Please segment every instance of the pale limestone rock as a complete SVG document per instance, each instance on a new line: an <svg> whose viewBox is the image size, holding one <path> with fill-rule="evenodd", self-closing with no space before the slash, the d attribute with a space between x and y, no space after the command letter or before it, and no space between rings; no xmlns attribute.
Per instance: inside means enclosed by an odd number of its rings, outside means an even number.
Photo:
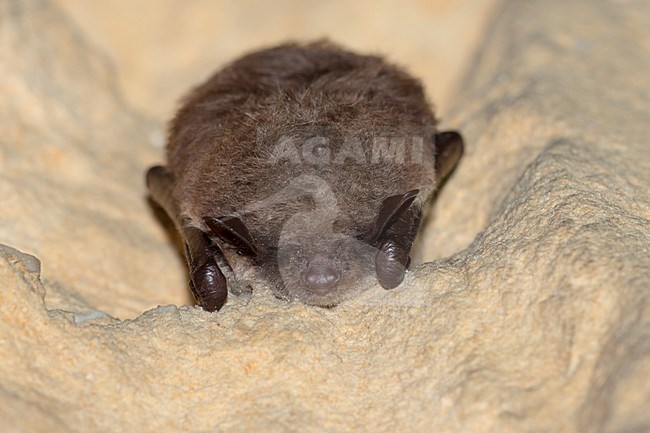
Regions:
<svg viewBox="0 0 650 433"><path fill-rule="evenodd" d="M44 262L43 279L49 289L47 301L58 307L99 308L124 318L135 317L144 310L160 304L188 302L182 258L170 247L167 233L152 220L152 207L146 202L143 168L160 159L162 151L150 145L148 133L157 129L152 124L134 113L121 101L106 61L86 44L69 20L56 8L44 1L0 1L0 190L2 209L0 213L0 242L36 255ZM156 272L152 269L167 269L171 272Z"/></svg>
<svg viewBox="0 0 650 433"><path fill-rule="evenodd" d="M251 50L293 39L306 40L328 37L353 49L388 54L392 60L405 65L426 83L436 105L444 111L450 106L454 86L462 74L465 61L480 40L488 17L497 0L404 0L398 1L376 0L371 3L344 0L312 1L305 2L290 0L259 1L205 0L114 0L108 1L56 0L85 31L90 41L100 47L116 61L116 74L125 90L125 98L141 111L161 120L166 120L177 105L178 98L190 87L203 80L217 67Z"/></svg>
<svg viewBox="0 0 650 433"><path fill-rule="evenodd" d="M453 120L463 126L468 153L434 207L423 246L430 257L454 256L423 265L409 274L403 286L390 292L375 288L357 299L330 310L283 303L257 291L249 303L234 302L215 315L194 307L160 307L129 321L106 316L143 307L143 288L160 279L184 278L157 222L147 211L139 175L155 153L146 147L146 122L128 111L109 89L110 75L52 8L14 3L0 11L3 42L0 66L0 89L12 97L0 103L1 186L10 206L1 211L0 240L42 258L45 285L40 282L38 261L8 247L0 248L0 423L5 431L54 432L119 431L247 431L638 432L649 430L650 325L647 308L650 283L650 127L647 122L650 102L649 8L645 2L569 1L526 2L510 0L500 10L459 96ZM41 153L58 151L66 164L59 167ZM108 224L114 247L106 251L102 227ZM56 287L61 287L57 305L45 302ZM89 268L97 261L111 261L115 269ZM50 37L36 38L29 25ZM77 303L74 293L84 293L85 303ZM18 45L24 52L9 58Z"/></svg>

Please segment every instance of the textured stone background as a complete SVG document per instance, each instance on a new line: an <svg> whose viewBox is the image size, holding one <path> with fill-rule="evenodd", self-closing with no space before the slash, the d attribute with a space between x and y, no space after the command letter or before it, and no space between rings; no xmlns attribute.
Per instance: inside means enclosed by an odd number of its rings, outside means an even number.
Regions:
<svg viewBox="0 0 650 433"><path fill-rule="evenodd" d="M349 44L356 47L390 46L389 54L425 78L433 96L440 92L447 124L460 126L467 139L467 155L435 204L422 243L424 257L440 258L411 272L403 286L389 293L377 288L331 311L283 303L259 291L248 304L233 302L217 315L187 306L150 307L188 302L183 266L167 232L147 204L141 176L146 166L160 159L160 124L176 95L214 63L246 47L275 40L223 27L242 45L218 43L206 60L192 46L180 61L163 51L171 43L155 33L131 37L143 49L152 70L145 67L119 26L163 12L125 13L116 2L114 12L80 2L62 1L63 9L43 1L0 1L0 244L0 273L0 426L7 432L166 431L247 431L638 432L650 430L650 323L647 303L650 284L650 80L650 5L644 1L507 1L496 9L476 56L466 63L467 76L452 92L454 77L430 70L447 67L418 53L451 49L421 34L423 25L403 26L401 31L368 31L367 41ZM289 21L298 27L294 35L316 36L311 24L322 16L337 24L343 15L353 22L339 39L373 28L360 12L319 14L303 5ZM474 12L466 29L458 17L447 34L463 35L458 56L451 63L457 75L474 43L485 17ZM368 15L393 24L394 17L428 18L417 2L404 13L374 12ZM284 10L258 9L260 21ZM201 16L198 9L178 21L186 25ZM81 31L63 10L85 23ZM242 20L232 5L225 16ZM260 29L271 33L276 23ZM123 42L109 42L122 33Z"/></svg>
<svg viewBox="0 0 650 433"><path fill-rule="evenodd" d="M391 59L405 65L429 85L429 92L436 104L444 109L448 106L463 68L482 34L490 11L497 0L411 0L396 2L389 0L358 1L276 0L270 2L253 0L137 0L113 0L106 2L83 0L57 0L81 27L88 39L110 55L117 66L118 78L124 89L125 98L142 112L160 120L169 118L179 96L191 86L205 79L218 67L250 50L292 39L316 39L326 36L356 50L388 53Z"/></svg>

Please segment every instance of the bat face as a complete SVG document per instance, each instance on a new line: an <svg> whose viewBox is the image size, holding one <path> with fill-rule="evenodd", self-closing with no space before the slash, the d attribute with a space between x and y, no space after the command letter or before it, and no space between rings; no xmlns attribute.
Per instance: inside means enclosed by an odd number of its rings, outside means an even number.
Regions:
<svg viewBox="0 0 650 433"><path fill-rule="evenodd" d="M309 231L313 228L313 220L305 221L308 215L296 215L288 221L281 232L277 247L267 249L252 262L240 256L236 256L226 250L224 254L231 265L235 275L246 275L252 265L255 269L254 277L247 282L254 289L256 285L262 285L270 288L277 297L291 301L297 301L310 305L325 307L331 307L378 282L374 274L374 254L378 250L370 245L355 238L333 232L323 227L318 234Z"/></svg>
<svg viewBox="0 0 650 433"><path fill-rule="evenodd" d="M170 125L166 167L153 167L146 178L153 199L166 209L184 238L191 279L190 286L199 304L211 312L224 304L229 286L268 286L278 297L328 308L378 283L387 290L399 286L410 263L409 254L420 223L422 209L438 182L449 174L462 154L463 140L456 132L436 133L435 120L418 81L379 57L354 54L326 42L303 45L285 45L253 53L235 61L190 93Z"/></svg>
<svg viewBox="0 0 650 433"><path fill-rule="evenodd" d="M401 282L408 264L408 255L419 224L419 206L414 203L418 190L386 198L378 207L378 213L372 220L353 222L339 205L333 190L321 177L310 175L295 177L287 187L261 203L251 206L259 217L247 219L254 228L270 206L286 205L283 200L300 201L304 206L282 206L292 211L278 222L266 221L266 233L278 235L272 239L265 238L263 231L249 230L244 221L252 214L204 219L209 228L209 238L217 244L236 276L245 276L252 267L257 271L245 283L253 286L260 283L270 287L278 297L323 307L330 307L359 293L378 282L387 288L393 288ZM384 246L389 239L392 243L392 255L387 255ZM347 230L339 230L342 223ZM268 227L279 223L279 227Z"/></svg>

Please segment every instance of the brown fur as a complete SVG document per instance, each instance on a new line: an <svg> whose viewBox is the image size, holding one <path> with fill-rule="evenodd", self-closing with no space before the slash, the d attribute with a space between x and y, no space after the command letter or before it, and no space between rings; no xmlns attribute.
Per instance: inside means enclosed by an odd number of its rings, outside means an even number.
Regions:
<svg viewBox="0 0 650 433"><path fill-rule="evenodd" d="M174 195L182 212L196 227L205 228L202 217L238 213L259 245L272 254L278 249L282 229L287 250L300 254L301 246L331 251L332 247L323 244L343 236L364 240L371 230L382 202L388 196L419 188L417 205L421 207L431 194L434 186L434 152L433 137L436 122L419 81L377 56L354 54L330 43L323 41L304 45L287 44L246 55L218 72L188 95L170 125L167 154L169 171L176 177ZM245 274L250 267L261 268L261 279L280 296L323 305L335 304L363 285L375 284L373 265L363 258L347 281L329 299L317 301L297 289L281 287L281 275L263 260L254 261L223 251L236 274ZM314 137L325 137L330 153L337 155L347 140L354 140L367 155L365 163L350 158L343 164L315 164L272 158L280 141L286 138L298 148ZM416 161L369 163L376 137L404 139L408 147L414 137L424 140L423 154ZM295 179L321 182L335 201L322 200L292 184ZM360 244L339 254L358 255L365 247ZM269 203L269 198L283 190L285 195ZM329 223L334 234L320 234ZM298 271L301 261L296 259L293 267Z"/></svg>

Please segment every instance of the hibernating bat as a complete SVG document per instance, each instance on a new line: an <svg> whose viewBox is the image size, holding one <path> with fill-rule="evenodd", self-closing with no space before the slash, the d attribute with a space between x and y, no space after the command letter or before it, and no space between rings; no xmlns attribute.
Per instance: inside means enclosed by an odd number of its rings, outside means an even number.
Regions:
<svg viewBox="0 0 650 433"><path fill-rule="evenodd" d="M400 284L410 263L409 253L420 224L423 209L438 183L450 173L463 153L463 140L457 132L437 132L436 121L419 81L376 55L358 55L326 41L305 44L286 44L248 54L225 67L188 94L169 126L166 166L151 167L146 180L152 197L173 218L184 242L190 277L190 287L198 303L207 311L219 310L227 299L228 287L238 293L260 284L269 287L277 297L323 307L331 307L377 283L389 290Z"/></svg>

